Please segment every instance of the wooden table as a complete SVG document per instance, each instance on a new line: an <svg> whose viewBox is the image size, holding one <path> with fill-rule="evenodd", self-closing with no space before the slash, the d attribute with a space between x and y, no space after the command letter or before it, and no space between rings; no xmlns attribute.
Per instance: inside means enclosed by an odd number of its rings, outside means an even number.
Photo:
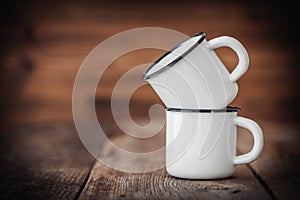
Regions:
<svg viewBox="0 0 300 200"><path fill-rule="evenodd" d="M5 95L1 97L0 146L0 199L161 199L287 199L299 199L300 174L299 125L295 119L299 105L297 88L298 70L298 52L294 52L287 43L287 38L277 38L282 35L281 28L272 17L271 6L260 2L248 4L237 1L222 3L207 2L175 3L170 8L170 3L133 3L135 4L75 1L64 3L46 3L35 2L19 10L12 12L19 21L14 29L6 31L11 36L7 41L7 46L1 55L1 72L0 76L1 90ZM191 35L200 31L206 31L209 39L222 35L230 35L239 39L247 48L250 58L250 66L247 74L238 81L240 92L232 104L242 107L241 115L256 119L264 130L265 146L262 154L258 160L248 165L236 166L236 172L231 178L220 180L187 180L175 178L167 174L165 168L152 172L137 174L127 173L108 168L96 160L89 154L80 141L73 123L71 105L72 89L76 73L85 56L100 42L113 35L129 29L148 26L169 28ZM163 52L148 49L127 54L112 63L101 80L103 88L95 93L97 110L111 120L111 114L107 111L110 107L109 100L114 85L120 76L136 65L152 62ZM105 126L111 141L139 151L142 146L138 143L133 143L124 134L120 134L115 124L108 120ZM151 87L147 86L142 90L136 93L132 99L133 105L142 107L159 101ZM238 129L238 152L247 152L251 145L252 139L244 129ZM217 51L226 66L232 71L237 61L233 52L227 49L221 49ZM133 116L145 116L149 109L133 109ZM159 141L149 143L142 148L153 148L158 143L163 146L164 132ZM104 147L101 151L110 151ZM127 163L123 160L117 161L121 163ZM280 12L279 19L284 17Z"/></svg>
<svg viewBox="0 0 300 200"><path fill-rule="evenodd" d="M215 199L219 198L226 199L299 199L300 173L299 144L300 140L298 127L287 125L280 125L276 123L267 121L262 123L265 135L265 148L259 159L250 165L237 166L235 174L231 178L219 180L189 180L174 178L167 174L165 168L152 172L136 174L118 171L107 167L93 158L87 151L81 143L73 124L56 124L10 127L1 127L1 154L0 183L1 199L27 198L32 199L151 199L184 199L188 198L195 199ZM238 147L240 152L245 152L251 144L251 137L243 129L239 129ZM111 141L119 142L133 146L136 145L136 149L141 148L140 145L131 142L124 136L111 137Z"/></svg>

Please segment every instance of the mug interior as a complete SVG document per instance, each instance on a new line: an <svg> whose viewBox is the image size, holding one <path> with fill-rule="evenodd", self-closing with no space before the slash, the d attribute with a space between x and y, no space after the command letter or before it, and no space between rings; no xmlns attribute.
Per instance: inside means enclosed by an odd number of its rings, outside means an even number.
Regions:
<svg viewBox="0 0 300 200"><path fill-rule="evenodd" d="M145 81L146 80L152 78L157 75L168 69L168 68L172 66L188 54L194 49L205 39L206 35L205 33L198 33L180 43L175 47L166 53L162 56L149 67L145 72L143 77Z"/></svg>

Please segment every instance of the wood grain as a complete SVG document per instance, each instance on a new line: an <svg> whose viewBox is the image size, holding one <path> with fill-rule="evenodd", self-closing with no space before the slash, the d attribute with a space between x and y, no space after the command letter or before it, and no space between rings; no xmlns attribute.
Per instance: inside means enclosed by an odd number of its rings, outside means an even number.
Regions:
<svg viewBox="0 0 300 200"><path fill-rule="evenodd" d="M155 172L139 174L124 173L110 169L98 162L97 162L92 171L91 175L83 192L80 196L80 199L117 199L121 198L128 199L203 199L239 199L243 198L252 199L269 199L271 198L246 166L237 167L237 170L234 176L228 179L212 181L188 180L174 178L167 174L164 168Z"/></svg>
<svg viewBox="0 0 300 200"><path fill-rule="evenodd" d="M94 160L84 148L80 142L75 130L72 125L61 125L26 126L18 127L1 127L0 142L0 147L1 151L0 158L0 199L71 199L75 198L87 176Z"/></svg>
<svg viewBox="0 0 300 200"><path fill-rule="evenodd" d="M97 161L92 170L88 181L83 191L80 196L80 199L116 199L120 198L129 199L200 199L215 199L219 198L226 199L239 199L243 198L252 199L270 199L271 197L252 173L250 169L246 165L238 166L235 174L230 179L216 180L188 180L175 178L167 174L165 167L152 172L142 173L127 173L115 170L108 167ZM117 145L121 144L130 148L131 152L145 152L145 149L153 150L153 146L160 147L155 141L142 144L127 137L120 135L110 140ZM114 153L107 154L113 159L116 166L126 168L134 168L144 162L145 166L155 163L164 162L164 156L158 157L158 161L150 157L148 160L129 160ZM102 152L113 152L112 147L104 146Z"/></svg>

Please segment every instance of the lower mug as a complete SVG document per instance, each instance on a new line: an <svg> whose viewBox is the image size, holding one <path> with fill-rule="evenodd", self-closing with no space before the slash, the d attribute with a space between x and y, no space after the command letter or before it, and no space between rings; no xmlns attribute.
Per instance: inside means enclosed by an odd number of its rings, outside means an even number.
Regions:
<svg viewBox="0 0 300 200"><path fill-rule="evenodd" d="M235 170L235 165L249 163L258 158L263 148L263 136L262 131L258 124L252 120L242 117L236 115L240 109L236 107L228 107L224 109L186 109L166 108L166 170L170 175L181 178L194 179L212 179L225 178L231 176ZM248 129L252 134L254 141L251 151L245 154L236 156L236 145L237 141L236 137L237 127L238 126Z"/></svg>

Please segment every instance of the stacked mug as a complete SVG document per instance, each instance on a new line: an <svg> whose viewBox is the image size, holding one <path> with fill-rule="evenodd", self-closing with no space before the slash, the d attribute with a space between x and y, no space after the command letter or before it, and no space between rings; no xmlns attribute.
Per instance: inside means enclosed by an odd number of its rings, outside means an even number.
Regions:
<svg viewBox="0 0 300 200"><path fill-rule="evenodd" d="M236 96L238 91L238 86L236 82L247 70L249 64L249 60L247 52L241 43L232 37L223 36L207 41L205 33L199 33L192 36L179 44L161 57L152 65L148 68L144 74L144 80L148 81L154 90L158 95L166 106L166 169L169 174L176 177L194 179L212 179L229 177L235 172L235 165L249 163L255 160L261 152L263 147L263 136L262 131L256 122L243 117L237 116L237 112L241 109L237 107L228 106ZM236 126L240 126L249 130L252 134L254 140L252 149L248 153L236 156ZM235 51L239 61L235 69L230 73L213 50L220 47L228 47Z"/></svg>

